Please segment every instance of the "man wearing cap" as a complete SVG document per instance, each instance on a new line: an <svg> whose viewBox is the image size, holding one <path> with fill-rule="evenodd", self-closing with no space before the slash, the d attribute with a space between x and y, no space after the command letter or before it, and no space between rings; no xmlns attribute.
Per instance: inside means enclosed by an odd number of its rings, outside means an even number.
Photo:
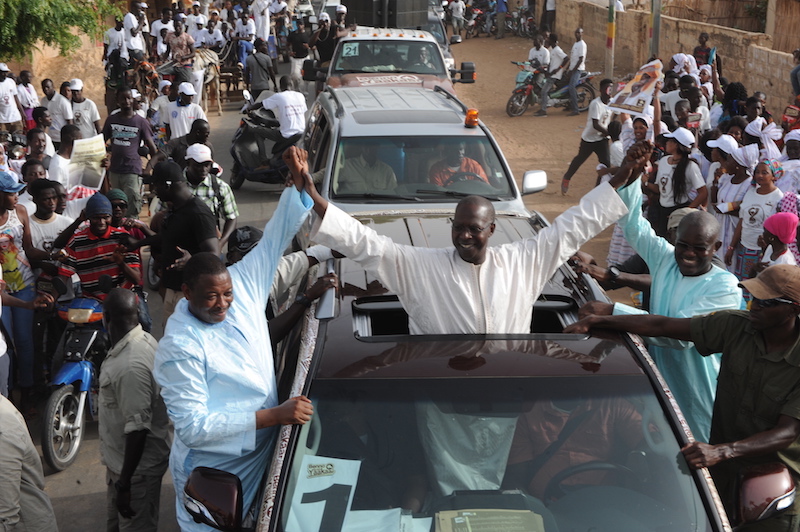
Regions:
<svg viewBox="0 0 800 532"><path fill-rule="evenodd" d="M100 115L96 104L91 100L84 97L83 92L83 82L79 79L72 79L70 82L70 88L72 95L72 105L75 124L80 128L83 138L90 138L101 133Z"/></svg>
<svg viewBox="0 0 800 532"><path fill-rule="evenodd" d="M742 293L735 275L711 263L719 246L719 224L712 214L700 211L689 212L678 223L674 245L657 235L642 213L642 195L639 187L632 186L617 191L629 210L618 222L627 241L646 263L652 278L650 293L650 313L673 317L689 317L726 309L740 309L743 305ZM648 339L649 351L673 393L694 434L699 438L706 438L709 433L720 358L715 356L701 357L691 343L655 338ZM621 303L607 303L594 301L584 306L580 313L612 315L647 313Z"/></svg>
<svg viewBox="0 0 800 532"><path fill-rule="evenodd" d="M200 11L200 2L195 0L192 4L191 12L190 12L185 21L187 30L187 32L191 32L195 30L198 24L204 27L207 21L205 16Z"/></svg>
<svg viewBox="0 0 800 532"><path fill-rule="evenodd" d="M195 196L203 201L213 213L216 225L221 234L219 246L221 250L225 247L231 234L235 230L239 214L234 195L229 185L211 172L213 163L211 150L207 145L197 143L192 145L187 149L185 157L187 166L185 172L189 185ZM220 229L220 219L223 224Z"/></svg>
<svg viewBox="0 0 800 532"><path fill-rule="evenodd" d="M649 337L659 336L683 342L692 342L703 357L722 352L709 444L698 441L689 444L681 450L689 466L695 470L708 466L729 515L736 515L735 485L742 470L749 466L780 461L787 465L796 485L800 479L800 319L800 267L776 264L740 284L754 296L750 310L729 310L688 318L672 318L661 316L604 316L590 315L565 329L565 333L584 333L595 327L626 331ZM796 531L800 517L800 498L796 498L793 505L786 512L764 521L751 529Z"/></svg>
<svg viewBox="0 0 800 532"><path fill-rule="evenodd" d="M72 275L78 273L84 295L103 301L107 295L100 289L99 280L101 276L108 275L113 279L113 286L131 289L141 282L141 265L138 255L134 252L125 250L121 243L121 236L129 234L124 230L111 226L112 209L110 200L102 194L95 194L88 201L84 210L85 218L89 220L89 227L75 233L64 248L66 254L59 269L59 274L65 278L64 282L69 283Z"/></svg>
<svg viewBox="0 0 800 532"><path fill-rule="evenodd" d="M117 90L117 102L121 112L108 116L103 129L103 136L110 145L109 183L114 188L120 188L127 194L129 206L127 215L131 218L138 218L142 206L141 189L141 174L143 173L139 148L143 141L151 155L155 155L157 151L152 137L150 124L143 118L134 112L131 89L123 88Z"/></svg>
<svg viewBox="0 0 800 532"><path fill-rule="evenodd" d="M17 86L14 80L9 76L10 70L8 66L4 63L0 63L0 126L4 127L7 131L14 131L20 129L27 132L28 126L27 121L23 121L23 116L25 116L25 112L19 100Z"/></svg>
<svg viewBox="0 0 800 532"><path fill-rule="evenodd" d="M167 107L170 102L170 98L172 82L168 80L163 80L159 82L159 95L152 103L148 112L149 113L151 122L156 130L157 136L165 121L165 116L167 112Z"/></svg>
<svg viewBox="0 0 800 532"><path fill-rule="evenodd" d="M328 13L322 12L319 16L319 29L313 34L309 40L309 47L317 50L321 67L327 67L332 58L339 36L340 30L344 35L344 31L337 27L332 29L330 17Z"/></svg>
<svg viewBox="0 0 800 532"><path fill-rule="evenodd" d="M161 252L161 283L165 290L162 315L164 326L183 295L181 289L183 282L183 268L190 256L205 251L219 254L219 243L215 221L211 211L202 200L194 196L185 174L177 164L171 161L155 163L151 184L156 194L163 203L170 203L169 220L156 235L133 243L128 247L160 246Z"/></svg>
<svg viewBox="0 0 800 532"><path fill-rule="evenodd" d="M255 51L246 60L247 71L249 78L250 89L256 99L262 91L269 90L269 81L271 80L276 93L278 90L278 85L275 76L275 70L273 66L272 60L268 52L268 46L266 41L260 38L255 41Z"/></svg>
<svg viewBox="0 0 800 532"><path fill-rule="evenodd" d="M334 24L340 28L346 28L346 18L348 11L347 6L341 4L336 7L335 21Z"/></svg>
<svg viewBox="0 0 800 532"><path fill-rule="evenodd" d="M146 17L142 6L147 4L142 4L135 0L131 4L130 10L125 16L123 20L123 25L125 33L125 44L130 58L139 61L143 60L146 49L143 33L146 23Z"/></svg>
<svg viewBox="0 0 800 532"><path fill-rule="evenodd" d="M207 117L201 106L193 102L193 98L197 94L193 85L188 82L182 82L178 87L178 97L176 101L172 102L167 105L167 113L164 118L164 122L166 127L167 138L172 139L180 137L188 134L194 121L200 119L207 120Z"/></svg>

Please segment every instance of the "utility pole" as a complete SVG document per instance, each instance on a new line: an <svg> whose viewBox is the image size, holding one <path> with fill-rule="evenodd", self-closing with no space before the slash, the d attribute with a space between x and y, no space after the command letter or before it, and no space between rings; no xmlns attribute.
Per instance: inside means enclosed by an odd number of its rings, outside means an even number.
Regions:
<svg viewBox="0 0 800 532"><path fill-rule="evenodd" d="M607 36L605 60L605 76L609 78L614 78L614 57L615 41L616 23L615 0L609 0L608 13Z"/></svg>
<svg viewBox="0 0 800 532"><path fill-rule="evenodd" d="M650 48L651 57L658 57L659 53L661 5L661 0L651 0L651 7Z"/></svg>

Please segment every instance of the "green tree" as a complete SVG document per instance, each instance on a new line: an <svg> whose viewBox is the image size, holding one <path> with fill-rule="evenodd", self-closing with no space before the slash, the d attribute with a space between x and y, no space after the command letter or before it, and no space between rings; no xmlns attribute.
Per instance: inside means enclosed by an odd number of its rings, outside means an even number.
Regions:
<svg viewBox="0 0 800 532"><path fill-rule="evenodd" d="M42 43L58 48L62 55L67 55L79 47L81 38L75 33L82 33L98 39L105 29L107 19L120 14L121 10L108 0L0 0L0 58L22 59Z"/></svg>

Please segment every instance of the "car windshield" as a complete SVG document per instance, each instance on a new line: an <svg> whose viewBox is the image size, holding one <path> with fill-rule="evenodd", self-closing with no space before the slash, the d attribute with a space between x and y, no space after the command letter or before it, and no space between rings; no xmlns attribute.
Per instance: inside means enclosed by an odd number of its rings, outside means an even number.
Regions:
<svg viewBox="0 0 800 532"><path fill-rule="evenodd" d="M487 137L424 137L405 136L401 137L349 137L341 139L337 150L331 182L331 198L342 200L367 198L377 196L390 199L395 196L398 201L429 201L440 202L449 195L456 198L471 194L476 194L499 199L513 199L513 193L508 172Z"/></svg>
<svg viewBox="0 0 800 532"><path fill-rule="evenodd" d="M437 44L429 42L416 42L381 40L370 40L368 41L352 41L343 43L333 69L333 73L390 73L425 74L448 77Z"/></svg>
<svg viewBox="0 0 800 532"><path fill-rule="evenodd" d="M711 525L694 479L681 456L679 444L646 375L594 374L598 360L575 354L552 342L539 342L558 357L575 357L584 375L497 378L489 371L482 377L408 378L394 366L412 363L423 374L433 364L445 364L465 375L479 375L501 363L511 372L519 365L520 352L489 354L482 350L461 355L437 354L424 361L398 344L385 352L346 367L333 378L313 381L309 394L316 408L312 422L301 428L290 469L278 530L430 530L483 532L501 530L552 532L575 530L657 532L711 531Z"/></svg>

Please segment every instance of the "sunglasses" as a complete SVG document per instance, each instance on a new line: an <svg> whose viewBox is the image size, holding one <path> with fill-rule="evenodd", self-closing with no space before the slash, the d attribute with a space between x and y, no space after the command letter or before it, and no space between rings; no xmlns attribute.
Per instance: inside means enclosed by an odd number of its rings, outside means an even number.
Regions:
<svg viewBox="0 0 800 532"><path fill-rule="evenodd" d="M799 304L787 299L781 298L773 298L764 300L753 297L753 301L755 302L762 308L770 308L775 307L779 304L783 303L784 304L797 305Z"/></svg>

